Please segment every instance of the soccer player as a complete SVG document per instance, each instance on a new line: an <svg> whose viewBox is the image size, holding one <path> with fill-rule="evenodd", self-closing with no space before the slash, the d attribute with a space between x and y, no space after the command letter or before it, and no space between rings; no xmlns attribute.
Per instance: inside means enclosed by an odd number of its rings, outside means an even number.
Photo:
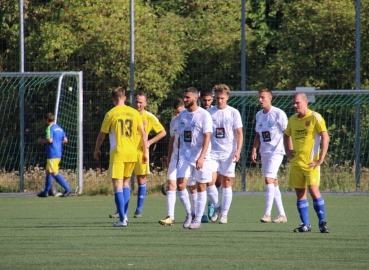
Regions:
<svg viewBox="0 0 369 270"><path fill-rule="evenodd" d="M177 183L178 195L184 207L187 214L183 227L193 229L199 229L201 225L201 220L205 208L206 200L206 184L211 181L212 176L210 158L210 148L211 150L210 136L212 132L212 124L210 114L205 110L197 105L198 98L199 94L196 88L190 87L185 90L184 97L184 104L186 109L181 112L178 117L179 147L179 159L177 169ZM195 217L192 218L188 192L185 185L192 186L196 185L197 197L195 212Z"/></svg>
<svg viewBox="0 0 369 270"><path fill-rule="evenodd" d="M122 87L117 87L110 93L115 107L106 114L101 127L101 130L97 138L95 147L94 158L98 160L101 155L100 148L105 138L106 134L109 134L110 144L110 157L108 174L112 180L114 190L116 207L119 214L120 220L113 225L115 227L124 227L128 226L128 220L125 207L126 203L129 198L125 198L123 191L124 187L129 187L129 181L138 158L136 141L137 137L137 130L142 144L145 150L147 146L147 136L145 132L141 116L137 110L125 105L126 96L125 91ZM142 164L146 163L148 159L147 152L145 151L141 154Z"/></svg>
<svg viewBox="0 0 369 270"><path fill-rule="evenodd" d="M298 228L294 229L294 232L311 232L311 225L308 218L309 204L307 198L307 188L313 200L313 206L319 220L320 233L329 233L329 229L326 225L325 216L325 205L319 189L320 179L320 166L323 162L329 145L329 138L324 118L318 113L308 109L308 98L305 92L298 92L293 97L293 104L296 114L290 117L288 123L287 127L284 133L284 142L286 155L290 160L290 185L295 188L297 199L297 207L302 223ZM319 152L320 141L321 143L321 151Z"/></svg>
<svg viewBox="0 0 369 270"><path fill-rule="evenodd" d="M256 115L255 137L251 154L251 158L252 162L256 163L257 157L257 151L258 147L261 158L262 168L265 179L266 187L266 205L263 217L259 220L263 223L271 222L271 212L274 200L277 207L279 215L272 221L275 223L283 223L287 222L286 216L282 202L281 194L279 189L277 176L278 170L283 160L285 153L283 139L284 132L287 126L288 119L284 111L271 105L273 96L271 91L266 88L259 90L259 103L262 109Z"/></svg>
<svg viewBox="0 0 369 270"><path fill-rule="evenodd" d="M229 98L230 90L228 86L224 84L221 84L214 86L213 91L215 93L216 105L206 110L211 114L213 131L211 138L211 151L212 169L217 168L218 174L221 182L222 190L222 206L219 205L218 198L216 197L210 191L208 194L215 207L214 213L211 219L212 222L216 222L220 214L219 224L223 224L227 223L227 216L232 200L233 195L232 190L232 179L235 175L235 164L239 161L243 142L242 120L239 111L226 104Z"/></svg>
<svg viewBox="0 0 369 270"><path fill-rule="evenodd" d="M139 112L142 118L146 133L148 136L150 132L155 131L156 135L147 141L147 148L143 147L142 143L138 143L138 151L139 159L135 166L134 171L137 181L138 185L137 202L137 207L133 218L138 218L142 217L142 210L146 194L146 176L150 173L149 162L141 163L141 157L145 151L148 157L149 147L161 139L166 136L166 132L163 126L155 116L151 113L146 111L145 107L147 104L147 97L145 93L140 92L136 95L135 102L135 107ZM139 139L138 142L142 142Z"/></svg>
<svg viewBox="0 0 369 270"><path fill-rule="evenodd" d="M176 173L177 175L178 152L178 140L179 136L178 129L178 116L181 111L185 109L183 100L180 98L174 101L173 106L175 116L172 119L170 123L170 138L168 148L168 153L167 162L170 164L167 164L167 193L166 197L167 215L166 219L159 220L159 224L163 225L174 226L174 211L176 199L177 180Z"/></svg>
<svg viewBox="0 0 369 270"><path fill-rule="evenodd" d="M62 156L62 146L68 142L67 136L64 131L60 126L55 123L55 118L54 114L49 112L45 114L44 118L44 122L46 126L46 135L45 139L41 138L38 138L38 143L42 144L46 144L46 154L47 158L46 171L46 177L44 190L37 194L38 197L48 197L48 195L52 185L52 179L54 178L65 190L62 197L66 197L69 196L72 190L65 179L59 172L59 166Z"/></svg>

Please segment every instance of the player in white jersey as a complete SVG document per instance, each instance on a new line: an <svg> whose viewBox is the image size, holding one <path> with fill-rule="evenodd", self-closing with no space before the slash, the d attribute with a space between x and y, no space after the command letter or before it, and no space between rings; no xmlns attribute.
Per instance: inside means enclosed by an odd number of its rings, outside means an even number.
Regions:
<svg viewBox="0 0 369 270"><path fill-rule="evenodd" d="M262 168L265 179L266 187L266 205L264 214L260 221L263 223L271 222L271 212L274 200L277 207L279 215L272 221L275 223L285 223L287 220L282 201L281 195L278 184L277 174L285 153L283 141L284 130L286 129L288 121L285 112L278 108L272 106L272 93L269 89L265 88L260 90L259 91L259 102L262 109L256 115L256 121L255 134L251 157L252 162L256 163L257 157L257 151L258 147L261 158Z"/></svg>
<svg viewBox="0 0 369 270"><path fill-rule="evenodd" d="M177 176L178 150L178 140L179 136L178 129L178 116L181 111L185 109L184 104L182 99L178 99L174 101L173 106L175 117L173 117L170 123L170 138L168 147L167 168L167 193L166 198L167 212L167 216L165 219L159 220L159 224L163 225L174 226L174 211L176 199L176 195L177 183L176 184Z"/></svg>
<svg viewBox="0 0 369 270"><path fill-rule="evenodd" d="M185 90L183 101L186 109L179 114L178 119L179 147L179 159L177 169L177 183L178 195L184 207L187 214L183 227L193 229L199 229L201 225L201 220L205 207L207 194L206 193L206 184L211 181L212 177L210 158L210 153L211 145L210 138L212 131L212 121L209 113L197 105L198 95L197 88L191 87ZM192 218L190 201L188 192L186 188L187 185L192 186L196 185L197 193L197 200L194 219Z"/></svg>
<svg viewBox="0 0 369 270"><path fill-rule="evenodd" d="M218 198L214 196L209 192L209 197L215 206L214 214L211 218L212 223L218 221L218 216L221 215L220 218L219 223L223 224L227 223L227 216L232 200L232 179L235 175L235 164L239 161L243 142L242 120L239 111L226 104L229 98L230 90L226 84L215 85L213 89L217 105L208 109L212 119L213 132L211 136L211 153L212 171L218 171L218 175L220 179L222 188L222 206L219 205Z"/></svg>

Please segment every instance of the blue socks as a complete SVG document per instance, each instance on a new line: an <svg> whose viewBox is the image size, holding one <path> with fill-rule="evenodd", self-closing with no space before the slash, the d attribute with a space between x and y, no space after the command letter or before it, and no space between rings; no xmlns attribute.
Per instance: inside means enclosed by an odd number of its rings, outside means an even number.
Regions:
<svg viewBox="0 0 369 270"><path fill-rule="evenodd" d="M301 222L308 226L310 225L309 219L308 218L309 204L307 199L304 200L298 201L297 202L297 208L300 215Z"/></svg>
<svg viewBox="0 0 369 270"><path fill-rule="evenodd" d="M123 188L124 204L124 213L128 218L128 210L130 198L130 187L128 186L124 186Z"/></svg>
<svg viewBox="0 0 369 270"><path fill-rule="evenodd" d="M50 189L51 189L53 179L51 174L47 174L46 177L44 191L44 193L49 194Z"/></svg>
<svg viewBox="0 0 369 270"><path fill-rule="evenodd" d="M313 205L316 213L319 220L319 226L325 219L325 210L324 199L321 197L317 199L313 199Z"/></svg>
<svg viewBox="0 0 369 270"><path fill-rule="evenodd" d="M144 202L146 194L146 183L145 183L141 185L138 185L137 203L137 210L140 212L142 212L142 209Z"/></svg>
<svg viewBox="0 0 369 270"><path fill-rule="evenodd" d="M114 191L116 207L117 207L117 210L120 216L120 221L123 221L124 217L124 201L123 190L121 189Z"/></svg>
<svg viewBox="0 0 369 270"><path fill-rule="evenodd" d="M68 184L67 182L61 174L56 174L54 177L54 179L66 190L64 191L69 191L71 189Z"/></svg>

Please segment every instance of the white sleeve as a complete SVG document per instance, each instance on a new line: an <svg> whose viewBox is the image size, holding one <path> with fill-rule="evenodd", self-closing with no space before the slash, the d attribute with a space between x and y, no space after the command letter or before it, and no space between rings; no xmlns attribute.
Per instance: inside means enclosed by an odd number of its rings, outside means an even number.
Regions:
<svg viewBox="0 0 369 270"><path fill-rule="evenodd" d="M287 127L288 121L288 119L286 113L284 111L280 110L279 116L277 122L278 120L278 123L281 129L281 131L285 131Z"/></svg>
<svg viewBox="0 0 369 270"><path fill-rule="evenodd" d="M176 117L173 117L170 123L170 135L171 137L175 136L175 132L176 128L178 131L178 127L175 127L176 120L175 122Z"/></svg>
<svg viewBox="0 0 369 270"><path fill-rule="evenodd" d="M238 110L235 109L234 112L234 120L235 118L234 125L234 130L239 129L237 128L241 128L243 127L242 120L241 116Z"/></svg>

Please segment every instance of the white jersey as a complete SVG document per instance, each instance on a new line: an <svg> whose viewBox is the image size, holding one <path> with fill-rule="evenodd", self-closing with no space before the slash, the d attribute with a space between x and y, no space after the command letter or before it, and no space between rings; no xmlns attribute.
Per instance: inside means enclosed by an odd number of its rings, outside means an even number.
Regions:
<svg viewBox="0 0 369 270"><path fill-rule="evenodd" d="M196 111L192 112L185 110L181 111L178 117L178 131L180 139L179 159L183 159L187 160L190 164L195 164L201 153L204 140L203 134L207 133L212 132L212 123L210 115L207 111L199 107ZM210 159L211 141L209 144L205 157L205 159Z"/></svg>
<svg viewBox="0 0 369 270"><path fill-rule="evenodd" d="M264 115L263 110L259 111L256 115L256 124L255 131L259 133L260 137L260 147L259 151L262 156L269 156L273 154L280 154L284 156L285 152L283 140L284 131L287 126L288 120L285 112L278 108L272 106L271 110Z"/></svg>
<svg viewBox="0 0 369 270"><path fill-rule="evenodd" d="M174 135L173 149L171 157L171 159L178 159L178 140L179 136L178 129L178 116L174 116L176 117L173 117L170 123L170 136L173 137Z"/></svg>
<svg viewBox="0 0 369 270"><path fill-rule="evenodd" d="M213 131L211 138L212 147L211 152L211 158L217 160L221 159L225 159L235 152L237 148L237 142L235 134L235 130L243 127L241 117L239 111L232 107L228 106L224 109L218 109L216 105L207 110L210 114L212 119L212 123Z"/></svg>

